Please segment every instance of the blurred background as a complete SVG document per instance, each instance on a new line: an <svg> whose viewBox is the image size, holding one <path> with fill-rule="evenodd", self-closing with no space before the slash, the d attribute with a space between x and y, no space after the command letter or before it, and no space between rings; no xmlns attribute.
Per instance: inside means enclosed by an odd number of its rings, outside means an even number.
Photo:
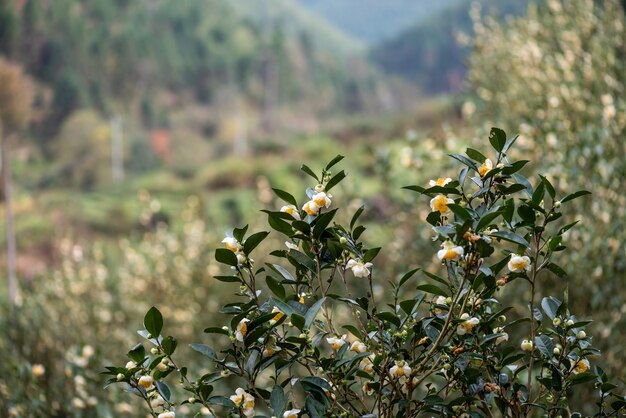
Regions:
<svg viewBox="0 0 626 418"><path fill-rule="evenodd" d="M418 265L437 270L429 229L421 221L429 211L428 204L400 187L457 174L446 153L484 147L489 127L497 126L519 137L516 157L533 160L524 170L544 173L563 192L585 188L594 194L575 202L565 220L583 222L566 237L569 250L558 261L568 272L567 278L545 277L539 292L560 295L567 286L571 308L582 318L594 317L593 342L605 351L601 366L624 381L626 292L626 135L626 0L439 0L0 0L0 130L2 160L0 245L0 417L142 417L141 409L119 388L103 390L102 366L125 363L124 352L136 343L144 312L154 304L166 315L166 330L186 343L203 339L202 330L215 322L218 307L234 291L211 278L221 270L211 258L226 230L249 223L254 230L267 229L259 209L281 207L270 187L288 190L300 200L309 184L298 169L303 162L316 169L337 154L349 155L343 166L350 175L334 192L333 203L353 210L365 203L369 244L384 247L378 260L379 292L384 292L385 282ZM526 289L513 282L499 296L522 312L520 297ZM202 359L181 349L182 362L208 370ZM198 411L181 408L176 416L192 416ZM284 245L277 236L266 247Z"/></svg>

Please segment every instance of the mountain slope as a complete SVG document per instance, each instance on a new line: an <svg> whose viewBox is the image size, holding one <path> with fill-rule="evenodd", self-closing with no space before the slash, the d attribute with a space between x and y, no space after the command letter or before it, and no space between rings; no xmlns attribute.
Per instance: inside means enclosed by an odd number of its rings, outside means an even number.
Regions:
<svg viewBox="0 0 626 418"><path fill-rule="evenodd" d="M394 36L404 29L450 6L458 3L463 0L441 0L437 1L427 0L298 0L302 5L324 17L340 29L367 44L372 44Z"/></svg>

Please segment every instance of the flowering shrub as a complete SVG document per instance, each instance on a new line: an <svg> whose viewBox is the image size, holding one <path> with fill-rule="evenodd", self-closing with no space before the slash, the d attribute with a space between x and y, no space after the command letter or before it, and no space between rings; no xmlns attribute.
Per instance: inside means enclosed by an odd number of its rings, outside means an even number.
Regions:
<svg viewBox="0 0 626 418"><path fill-rule="evenodd" d="M617 1L567 0L548 0L529 7L527 15L504 22L475 13L475 37L471 44L473 51L469 61L468 87L472 94L464 109L472 121L489 121L489 125L507 126L520 132L519 148L525 157L533 159L559 192L581 188L592 190L595 197L579 201L564 213L570 215L577 213L582 225L574 231L570 254L571 270L579 272L578 278L573 277L572 296L585 302L584 308L599 312L592 329L602 337L600 345L605 350L626 338L624 323L626 310L623 280L606 280L607 277L626 277L625 245L626 237L626 195L622 192L626 170L624 162L626 127L626 48L624 2ZM606 364L620 372L626 359L623 349L610 353Z"/></svg>
<svg viewBox="0 0 626 418"><path fill-rule="evenodd" d="M410 186L406 188L431 198L431 211L425 220L433 227L433 252L442 263L439 272L412 270L388 284L385 298L378 298L373 290L374 283L385 280L376 276L376 258L381 248L368 248L361 239L366 228L358 223L364 208L357 210L346 224L339 223L330 190L346 177L343 170L333 175L330 170L344 157L337 156L318 174L306 166L301 167L317 184L306 190L307 201L301 202L284 190L273 189L286 204L278 210L266 210L270 227L286 238L285 247L271 252L278 262L258 266L252 254L270 232L249 233L248 227L234 229L215 252L215 259L231 269L229 274L214 279L238 286L235 302L225 304L220 311L232 317L225 325L212 324L204 332L227 341L228 347L220 351L202 343L190 344L214 366L211 372L203 374L176 361L177 339L163 333L164 317L154 306L144 315L144 329L139 331L150 347L139 344L129 350L127 365L107 367L108 384L120 383L143 401L154 418L175 418L176 404L197 404L215 416L248 417L416 417L424 412L444 416L486 416L573 415L577 385L593 385L598 395L596 416L613 416L625 411L626 401L598 365L599 354L585 330L590 321L580 318L569 308L566 297L540 296L541 283L566 274L555 258L566 249L563 237L577 222L562 224L562 206L589 193L583 190L559 198L548 178L539 175L535 185L519 173L528 160L513 161L508 155L515 140L494 127L488 139L492 147L489 156L469 147L464 155L450 154L463 166L457 177L436 179L426 187ZM510 307L502 306L498 299L500 290L516 279L529 286L528 314L515 320L505 317ZM174 374L188 398L177 402L167 381ZM349 282L360 283L354 295ZM526 336L521 341L511 338L515 333Z"/></svg>

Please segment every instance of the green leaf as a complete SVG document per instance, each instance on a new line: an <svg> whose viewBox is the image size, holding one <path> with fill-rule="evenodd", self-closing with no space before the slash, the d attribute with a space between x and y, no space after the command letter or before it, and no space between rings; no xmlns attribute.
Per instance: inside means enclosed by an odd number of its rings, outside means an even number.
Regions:
<svg viewBox="0 0 626 418"><path fill-rule="evenodd" d="M243 250L246 255L250 254L269 234L269 232L263 231L251 235L246 239L243 245Z"/></svg>
<svg viewBox="0 0 626 418"><path fill-rule="evenodd" d="M325 191L327 192L329 191L346 177L346 174L344 170L342 170L331 178L325 186Z"/></svg>
<svg viewBox="0 0 626 418"><path fill-rule="evenodd" d="M206 345L202 344L194 343L189 346L194 350L209 358L213 360L217 360L217 356L214 350Z"/></svg>
<svg viewBox="0 0 626 418"><path fill-rule="evenodd" d="M167 384L163 383L162 381L156 380L155 383L156 388L158 392L161 396L164 399L168 402L170 401L171 395L171 391Z"/></svg>
<svg viewBox="0 0 626 418"><path fill-rule="evenodd" d="M238 266L238 261L235 253L228 249L223 248L219 248L215 250L215 259L219 262L231 266Z"/></svg>
<svg viewBox="0 0 626 418"><path fill-rule="evenodd" d="M551 338L546 335L539 335L535 337L535 345L540 352L543 356L549 359L553 357L554 344Z"/></svg>
<svg viewBox="0 0 626 418"><path fill-rule="evenodd" d="M236 406L235 405L230 399L223 396L213 396L207 400L207 403L211 405L218 405L223 406L229 408L233 408Z"/></svg>
<svg viewBox="0 0 626 418"><path fill-rule="evenodd" d="M293 196L289 193L280 189L274 188L272 189L274 193L281 199L287 203L296 206L298 206L295 197Z"/></svg>
<svg viewBox="0 0 626 418"><path fill-rule="evenodd" d="M284 393L283 388L279 385L275 385L272 390L270 398L270 405L272 409L274 416L282 416L285 409L286 408L287 398Z"/></svg>
<svg viewBox="0 0 626 418"><path fill-rule="evenodd" d="M220 334L228 336L229 334L229 332L220 327L209 327L204 329L204 333Z"/></svg>
<svg viewBox="0 0 626 418"><path fill-rule="evenodd" d="M554 297L550 296L543 298L541 302L541 306L544 311L548 317L552 320L554 319L562 303L561 301Z"/></svg>
<svg viewBox="0 0 626 418"><path fill-rule="evenodd" d="M535 205L540 205L540 202L544 199L545 191L545 186L543 182L540 182L537 186L532 195L531 200Z"/></svg>
<svg viewBox="0 0 626 418"><path fill-rule="evenodd" d="M464 156L457 154L449 154L449 156L457 160L470 168L474 169L475 170L477 169L477 165L471 160ZM414 186L412 187L416 187L418 186Z"/></svg>
<svg viewBox="0 0 626 418"><path fill-rule="evenodd" d="M396 327L400 327L401 323L401 319L391 312L381 312L375 315L380 319L384 321L395 325Z"/></svg>
<svg viewBox="0 0 626 418"><path fill-rule="evenodd" d="M137 344L136 346L131 349L128 353L128 357L136 363L139 364L144 361L146 351L145 350L144 346L141 344Z"/></svg>
<svg viewBox="0 0 626 418"><path fill-rule="evenodd" d="M527 247L531 246L526 239L519 235L515 233L507 231L495 231L490 234L490 236L500 238L505 240L511 242Z"/></svg>
<svg viewBox="0 0 626 418"><path fill-rule="evenodd" d="M398 288L402 287L414 274L420 270L420 268L416 268L404 274L400 280L398 284Z"/></svg>
<svg viewBox="0 0 626 418"><path fill-rule="evenodd" d="M585 372L583 373L577 374L572 376L569 380L569 386L572 386L588 382L596 379L597 376L593 373L589 372Z"/></svg>
<svg viewBox="0 0 626 418"><path fill-rule="evenodd" d="M572 200L576 199L576 198L591 194L591 192L585 190L581 190L576 192L566 196L566 197L560 200L562 204Z"/></svg>
<svg viewBox="0 0 626 418"><path fill-rule="evenodd" d="M558 265L552 262L550 262L546 267L546 268L559 277L563 277L567 276L567 272Z"/></svg>
<svg viewBox="0 0 626 418"><path fill-rule="evenodd" d="M466 148L466 153L470 158L479 162L482 164L486 159L486 157L480 152L472 148Z"/></svg>
<svg viewBox="0 0 626 418"><path fill-rule="evenodd" d="M243 242L245 235L248 229L248 225L243 226L245 227L239 228L235 228L233 231L233 237L239 241L239 242Z"/></svg>
<svg viewBox="0 0 626 418"><path fill-rule="evenodd" d="M503 175L511 175L517 172L523 168L529 161L530 160L520 160L512 163L503 167L502 172Z"/></svg>
<svg viewBox="0 0 626 418"><path fill-rule="evenodd" d="M309 329L311 326L317 315L319 311L326 299L327 298L323 297L312 305L307 311L304 318L305 319L304 326L305 329Z"/></svg>
<svg viewBox="0 0 626 418"><path fill-rule="evenodd" d="M533 208L525 204L521 204L518 208L518 210L517 211L521 219L529 224L534 224L536 217L535 210L534 212Z"/></svg>
<svg viewBox="0 0 626 418"><path fill-rule="evenodd" d="M490 132L489 141L493 148L498 152L502 152L507 141L506 138L506 133L502 130L498 128L493 127Z"/></svg>
<svg viewBox="0 0 626 418"><path fill-rule="evenodd" d="M177 340L170 336L168 336L162 340L162 345L164 353L171 356L174 352L177 346Z"/></svg>
<svg viewBox="0 0 626 418"><path fill-rule="evenodd" d="M556 192L553 186L550 182L545 176L539 175L548 193L552 199L554 199L556 194Z"/></svg>
<svg viewBox="0 0 626 418"><path fill-rule="evenodd" d="M269 303L269 304L274 306L276 307L283 313L287 316L291 316L295 311L293 307L292 307L288 304L280 300L274 298L270 298Z"/></svg>
<svg viewBox="0 0 626 418"><path fill-rule="evenodd" d="M375 247L377 248L373 248L369 249L364 253L362 261L366 263L371 261L377 256L381 249L380 247Z"/></svg>
<svg viewBox="0 0 626 418"><path fill-rule="evenodd" d="M318 184L320 181L318 177L308 166L303 164L301 167L301 170L318 181Z"/></svg>
<svg viewBox="0 0 626 418"><path fill-rule="evenodd" d="M469 211L465 208L459 205L455 204L450 204L449 203L448 208L463 221L465 221L471 219L471 215Z"/></svg>
<svg viewBox="0 0 626 418"><path fill-rule="evenodd" d="M154 306L149 309L144 318L144 326L147 331L155 338L159 336L162 330L163 326L163 319L162 315L158 309Z"/></svg>
<svg viewBox="0 0 626 418"><path fill-rule="evenodd" d="M419 290L432 294L447 297L448 295L447 293L438 287L432 284L422 284L424 285L417 286L417 290Z"/></svg>
<svg viewBox="0 0 626 418"><path fill-rule="evenodd" d="M326 171L330 170L332 167L344 159L344 156L341 155L337 155L326 165L325 170Z"/></svg>
<svg viewBox="0 0 626 418"><path fill-rule="evenodd" d="M352 230L359 217L360 217L363 212L365 208L365 206L361 206L354 214L350 222L350 229Z"/></svg>
<svg viewBox="0 0 626 418"><path fill-rule="evenodd" d="M323 214L317 217L315 221L315 225L313 228L313 236L318 239L323 233L334 217L338 209L335 209L331 211Z"/></svg>
<svg viewBox="0 0 626 418"><path fill-rule="evenodd" d="M493 220L494 220L503 213L499 210L494 211L483 214L477 224L475 229L476 231L480 231L484 228L491 224Z"/></svg>
<svg viewBox="0 0 626 418"><path fill-rule="evenodd" d="M361 332L355 327L351 325L345 325L341 327L347 330L355 336L361 340L363 340L363 336Z"/></svg>
<svg viewBox="0 0 626 418"><path fill-rule="evenodd" d="M235 276L214 276L215 279L222 282L232 283L235 282L241 282L241 280L239 277Z"/></svg>
<svg viewBox="0 0 626 418"><path fill-rule="evenodd" d="M289 283L296 283L296 281L289 271L280 265L276 264L268 264L270 263L266 264L273 270L279 274Z"/></svg>
<svg viewBox="0 0 626 418"><path fill-rule="evenodd" d="M267 276L266 278L266 282L268 286L268 287L279 299L284 300L286 295L285 290L278 280L271 276Z"/></svg>

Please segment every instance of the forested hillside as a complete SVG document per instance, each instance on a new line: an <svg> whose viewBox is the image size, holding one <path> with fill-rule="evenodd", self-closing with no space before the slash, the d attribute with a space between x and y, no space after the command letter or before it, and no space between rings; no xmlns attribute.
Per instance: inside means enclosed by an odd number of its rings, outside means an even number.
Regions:
<svg viewBox="0 0 626 418"><path fill-rule="evenodd" d="M496 16L514 15L523 13L530 0L508 0L496 2L483 0L473 4L471 12L469 1L460 1L422 20L388 40L384 41L373 47L370 54L374 62L387 72L398 75L421 87L427 93L455 92L461 90L466 71L466 60L469 50L460 43L458 39L473 35L472 21L470 14L478 15L492 13Z"/></svg>
<svg viewBox="0 0 626 418"><path fill-rule="evenodd" d="M196 131L205 136L234 129L217 122L214 116L226 110L256 121L245 128L249 131L262 130L270 132L275 126L290 122L289 109L296 107L304 124L320 113L340 111L351 112L378 107L373 93L380 87L374 71L355 53L350 59L336 60L336 51L327 48L311 33L317 26L312 16L295 37L286 22L298 9L287 1L275 6L274 14L284 18L252 19L243 0L235 4L225 0L151 1L103 0L85 1L63 0L23 1L0 3L0 53L21 64L38 83L39 118L33 136L44 142L56 136L69 116L78 109L90 108L105 118L120 113L144 129L170 129L175 122L171 111L192 107L208 116ZM328 29L330 43L343 50L358 49L349 39Z"/></svg>
<svg viewBox="0 0 626 418"><path fill-rule="evenodd" d="M314 11L347 33L368 44L376 43L395 36L402 31L448 7L464 1L465 0L441 0L437 1L425 0L298 0L301 4Z"/></svg>

